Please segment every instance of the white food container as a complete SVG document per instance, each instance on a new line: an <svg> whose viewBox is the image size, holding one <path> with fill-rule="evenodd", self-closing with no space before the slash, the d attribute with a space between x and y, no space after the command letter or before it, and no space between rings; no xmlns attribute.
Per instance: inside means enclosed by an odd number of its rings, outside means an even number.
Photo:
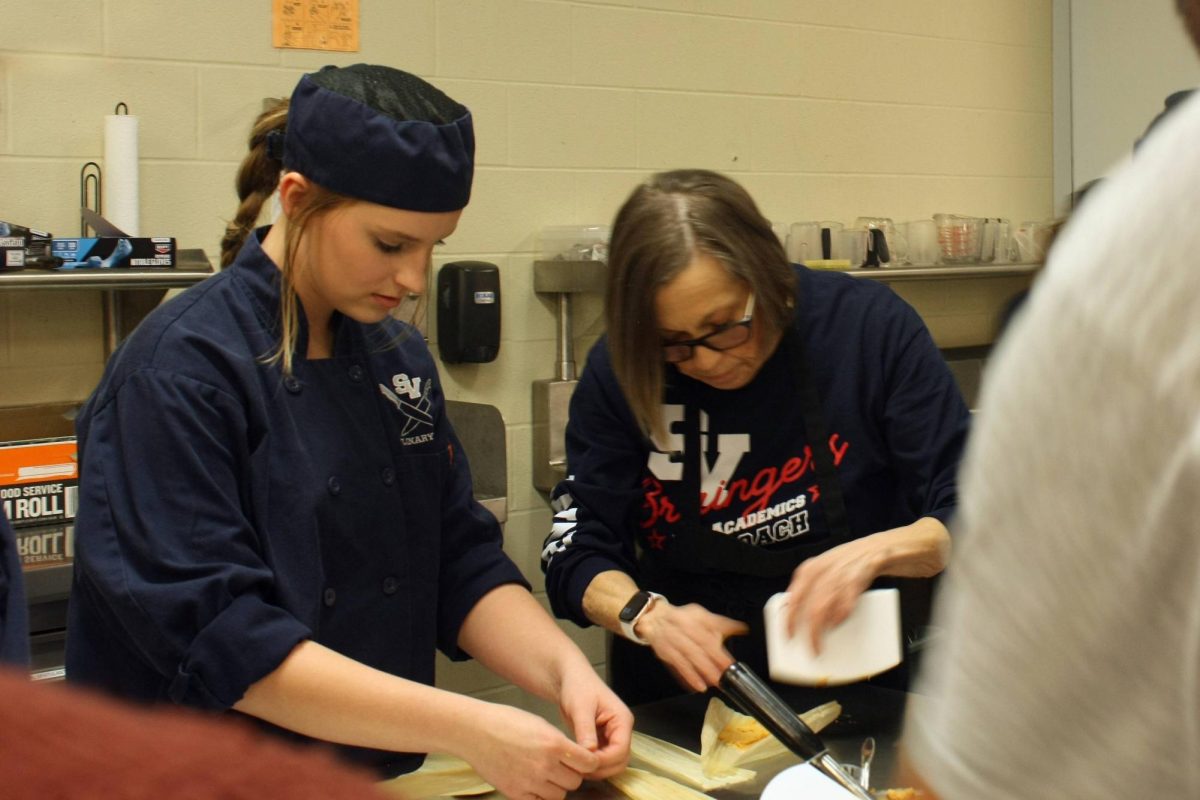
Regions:
<svg viewBox="0 0 1200 800"><path fill-rule="evenodd" d="M879 589L865 592L848 618L838 626L824 633L820 655L812 651L808 626L801 620L797 620L795 635L788 637L785 622L788 595L780 592L769 599L764 609L768 661L771 678L779 682L815 686L836 685L860 681L898 665L902 659L899 596L898 589Z"/></svg>

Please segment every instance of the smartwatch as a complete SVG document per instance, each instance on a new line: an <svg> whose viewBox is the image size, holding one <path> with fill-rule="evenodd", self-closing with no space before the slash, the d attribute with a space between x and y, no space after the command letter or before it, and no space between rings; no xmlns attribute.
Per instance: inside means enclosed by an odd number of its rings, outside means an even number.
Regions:
<svg viewBox="0 0 1200 800"><path fill-rule="evenodd" d="M644 590L638 590L619 613L619 620L622 633L625 638L642 645L648 645L649 642L640 637L635 631L636 624L653 606L659 600L666 600L661 594Z"/></svg>

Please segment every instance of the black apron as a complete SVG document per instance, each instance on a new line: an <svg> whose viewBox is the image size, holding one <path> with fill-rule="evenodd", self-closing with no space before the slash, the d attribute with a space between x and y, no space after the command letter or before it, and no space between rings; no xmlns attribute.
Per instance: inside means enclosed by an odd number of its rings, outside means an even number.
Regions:
<svg viewBox="0 0 1200 800"><path fill-rule="evenodd" d="M748 635L728 638L726 645L735 658L745 663L766 680L768 676L762 608L771 595L786 589L793 571L801 562L856 538L850 530L841 484L837 478L821 401L801 336L793 324L779 344L785 349L804 421L805 433L812 450L815 475L828 535L821 541L768 550L706 528L700 521L701 468L700 409L692 405L685 408L683 452L671 454L674 461L683 460L682 492L675 502L683 519L689 521L689 528L664 551L641 551L642 588L655 590L675 602L699 602L709 611L746 622L751 630ZM626 703L634 705L676 695L685 691L649 648L611 636L608 657L610 684ZM817 705L830 698L829 690L815 690L801 701Z"/></svg>
<svg viewBox="0 0 1200 800"><path fill-rule="evenodd" d="M833 548L854 538L850 530L841 486L836 474L821 402L798 331L791 325L781 343L789 360L796 396L800 401L806 433L813 455L815 474L829 536L818 542L769 550L746 543L735 537L714 532L699 525L701 481L700 409L693 405L685 408L683 453L672 456L683 460L683 491L677 502L681 515L692 523L691 529L663 552L649 555L649 559L670 570L691 573L727 572L763 578L774 578L790 574L802 561Z"/></svg>

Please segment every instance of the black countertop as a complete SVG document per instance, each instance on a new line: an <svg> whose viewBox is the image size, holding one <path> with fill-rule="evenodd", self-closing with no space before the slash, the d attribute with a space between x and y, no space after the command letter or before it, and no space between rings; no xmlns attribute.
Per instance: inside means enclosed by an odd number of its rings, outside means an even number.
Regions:
<svg viewBox="0 0 1200 800"><path fill-rule="evenodd" d="M782 697L799 713L830 699L837 700L843 708L838 719L819 734L833 756L840 762L855 765L859 763L862 742L868 734L876 739L876 749L871 771L871 783L874 788L892 787L898 759L896 750L909 693L866 684L824 689L817 698L810 690L779 690ZM636 730L698 752L703 719L709 700L708 695L688 695L645 705L635 709ZM790 756L753 763L747 767L759 773L755 781L737 787L711 792L713 797L724 799L758 797L775 774L799 763L798 757ZM579 797L622 797L615 793L579 793ZM614 791L605 785L605 791Z"/></svg>
<svg viewBox="0 0 1200 800"><path fill-rule="evenodd" d="M819 734L832 755L842 763L858 765L863 739L869 735L876 739L876 749L871 771L871 785L876 790L893 787L898 758L897 749L905 708L910 694L898 690L865 684L823 689L815 699L812 690L781 690L780 695L799 713L832 699L842 704L841 717ZM698 754L703 720L710 696L693 694L647 704L634 708L636 730L686 748ZM750 764L747 768L757 772L756 780L735 787L709 792L711 796L720 800L740 800L744 798L758 798L773 777L784 770L799 763L798 758L789 755ZM567 796L572 800L615 800L625 796L607 782L589 782ZM482 797L490 799L501 797L497 792Z"/></svg>

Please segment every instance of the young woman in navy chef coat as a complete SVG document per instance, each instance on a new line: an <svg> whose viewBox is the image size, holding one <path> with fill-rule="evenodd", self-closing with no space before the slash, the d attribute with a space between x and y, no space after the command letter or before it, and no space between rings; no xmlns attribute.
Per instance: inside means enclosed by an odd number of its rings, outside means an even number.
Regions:
<svg viewBox="0 0 1200 800"><path fill-rule="evenodd" d="M658 174L634 191L616 216L611 239L606 307L607 335L593 348L571 404L567 438L568 478L554 491L556 514L543 554L548 593L556 613L582 624L598 624L616 632L609 664L613 687L631 704L682 691L674 678L696 692L715 684L735 656L766 676L762 608L772 593L790 592L790 620L806 619L815 639L850 614L862 593L882 578L923 579L941 572L949 555L948 519L956 504L955 478L969 414L951 374L918 315L885 285L789 264L778 240L744 188L720 174L695 170Z"/></svg>
<svg viewBox="0 0 1200 800"><path fill-rule="evenodd" d="M343 751L389 775L414 769L433 750L461 756L509 797L561 797L585 776L605 776L622 768L627 758L632 716L528 592L528 584L502 551L499 525L473 498L467 459L447 419L435 363L418 332L389 315L407 295L425 292L433 247L454 232L472 183L474 139L469 111L415 76L385 67L358 65L303 76L288 103L260 117L237 181L243 204L223 243L225 270L154 311L122 345L77 420L81 465L76 564L67 647L68 678L132 698L240 711L291 733L344 745ZM534 714L433 688L435 646L454 658L474 657L509 681L559 705L574 741ZM277 189L282 215L270 228L250 229L264 201Z"/></svg>

